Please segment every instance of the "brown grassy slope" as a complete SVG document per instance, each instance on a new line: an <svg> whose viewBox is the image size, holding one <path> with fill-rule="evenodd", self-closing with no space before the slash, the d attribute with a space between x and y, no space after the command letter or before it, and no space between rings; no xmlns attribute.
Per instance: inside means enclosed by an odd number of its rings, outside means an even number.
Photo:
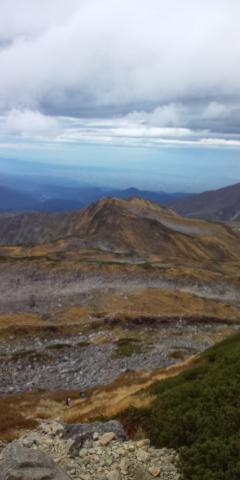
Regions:
<svg viewBox="0 0 240 480"><path fill-rule="evenodd" d="M54 392L29 392L10 395L0 395L0 440L10 441L22 435L26 431L36 428L40 421L44 419L59 418L60 416L64 416L65 406L65 399L68 395L72 398L79 398L79 392L69 391L56 391Z"/></svg>
<svg viewBox="0 0 240 480"><path fill-rule="evenodd" d="M64 241L58 242L55 246L57 252L72 250L81 247L95 248L107 251L122 252L143 255L155 254L162 258L180 257L199 261L240 259L240 251L239 238L231 229L223 225L179 217L171 211L151 202L140 199L119 200L115 199L103 199L81 211L64 214L28 214L13 216L5 216L1 218L0 227L0 244L33 243L46 243L52 241L56 241L62 237Z"/></svg>
<svg viewBox="0 0 240 480"><path fill-rule="evenodd" d="M133 253L119 253L93 248L77 248L71 249L68 242L64 240L60 240L56 242L31 246L0 246L0 268L9 270L16 267L19 270L25 271L30 268L45 273L59 274L59 272L78 272L84 275L100 275L107 279L110 275L127 276L131 277L140 275L143 280L146 278L160 278L168 280L180 280L182 281L207 283L212 282L229 281L240 282L240 260L237 258L230 259L225 258L217 261L208 257L203 261L200 259L194 260L190 256L182 257L178 256L174 257L165 258L158 254L145 254L141 257ZM234 251L236 258L238 253Z"/></svg>
<svg viewBox="0 0 240 480"><path fill-rule="evenodd" d="M148 318L163 319L170 322L178 317L182 317L196 321L211 318L212 320L228 322L238 322L240 319L239 308L239 304L228 304L210 299L201 298L186 292L162 290L154 288L136 290L128 294L114 293L107 293L91 298L91 302L83 307L70 307L60 310L55 311L47 321L42 315L28 313L6 314L0 315L0 337L12 335L33 335L72 334L79 331L86 332L90 329L94 329L97 321L99 326L107 327L109 319L115 319L119 321L119 326L124 326L125 322L130 323L137 318L146 318L146 326Z"/></svg>
<svg viewBox="0 0 240 480"><path fill-rule="evenodd" d="M88 321L90 310L86 308L79 307L78 310L77 318L69 316L62 318L58 311L50 318L46 320L45 317L38 314L32 314L28 312L11 314L0 314L0 338L4 338L13 335L17 337L22 335L30 337L30 336L60 334L71 334L84 328L84 326Z"/></svg>
<svg viewBox="0 0 240 480"><path fill-rule="evenodd" d="M179 291L161 290L157 288L148 288L144 289L138 289L126 295L125 293L112 293L101 296L92 305L94 314L118 315L124 317L148 316L167 317L176 316L197 317L201 318L209 316L219 319L240 320L239 306L227 304L223 302L203 298L184 292Z"/></svg>
<svg viewBox="0 0 240 480"><path fill-rule="evenodd" d="M143 371L132 372L126 373L118 377L112 384L99 386L88 390L88 398L82 401L78 400L74 402L72 408L65 411L64 418L66 423L75 423L93 421L102 417L112 417L122 412L131 406L139 407L148 405L153 399L152 395L149 393L148 389L154 382L175 376L181 372L193 367L199 363L199 359L197 355L196 357L191 357L184 361L176 365L171 366L165 369L158 369L152 372L141 370Z"/></svg>
<svg viewBox="0 0 240 480"><path fill-rule="evenodd" d="M194 217L209 218L215 220L234 221L240 219L240 183L227 187L211 191L207 191L203 193L176 200L176 201L170 203L172 208L181 215L184 215Z"/></svg>
<svg viewBox="0 0 240 480"><path fill-rule="evenodd" d="M154 381L177 375L180 372L189 368L199 360L191 358L178 365L170 367L164 370L159 369L154 372L130 372L122 375L111 384L93 388L86 391L87 398L79 401L79 391L30 392L12 395L0 396L0 440L12 440L23 434L23 432L36 428L40 420L62 418L67 423L74 423L90 421L98 418L102 416L111 416L120 413L131 405L138 407L147 405L152 401L152 397L146 390ZM68 396L74 401L71 408L66 407L65 400Z"/></svg>
<svg viewBox="0 0 240 480"><path fill-rule="evenodd" d="M79 218L74 220L68 235L76 235L90 246L103 248L107 250L134 251L141 253L156 254L166 258L179 256L203 260L209 258L239 258L240 251L239 244L233 232L224 226L201 221L190 220L179 217L171 211L151 202L140 199L121 200L113 199L104 199L84 210Z"/></svg>

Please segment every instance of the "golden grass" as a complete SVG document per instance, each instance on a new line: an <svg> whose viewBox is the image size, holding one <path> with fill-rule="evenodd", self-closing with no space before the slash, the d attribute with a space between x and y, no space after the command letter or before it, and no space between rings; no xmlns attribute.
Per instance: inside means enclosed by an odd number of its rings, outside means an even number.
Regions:
<svg viewBox="0 0 240 480"><path fill-rule="evenodd" d="M159 369L154 372L140 371L127 373L117 378L112 384L95 387L86 391L87 398L80 400L78 391L29 392L17 394L0 396L0 440L5 440L9 441L18 437L24 432L35 428L43 419L52 419L61 418L67 423L71 423L86 422L94 420L100 417L111 417L127 409L131 404L137 407L146 406L153 400L153 396L149 394L148 389L151 384L158 380L168 378L176 375L186 369L191 367L198 362L198 358L191 357L187 360L177 365L165 369ZM70 397L73 403L71 407L66 407L65 402L66 397Z"/></svg>
<svg viewBox="0 0 240 480"><path fill-rule="evenodd" d="M155 381L168 378L174 376L183 371L193 366L197 361L197 357L191 357L183 362L165 369L159 369L153 372L146 371L130 372L120 376L111 384L98 387L89 390L90 397L83 400L77 400L70 409L65 411L64 420L68 423L75 423L88 421L92 421L101 417L111 417L116 415L127 409L131 405L136 407L147 406L153 400L153 396L149 394L148 389Z"/></svg>
<svg viewBox="0 0 240 480"><path fill-rule="evenodd" d="M64 312L60 312L56 311L54 316L47 320L40 315L27 312L10 314L0 314L0 337L12 335L17 336L25 335L29 336L40 335L68 333L74 333L76 327L77 331L84 325L87 320L89 312L87 308L78 307L77 312L72 311L69 315L65 315Z"/></svg>
<svg viewBox="0 0 240 480"><path fill-rule="evenodd" d="M0 314L0 337L12 335L16 336L25 335L29 336L34 335L62 334L87 333L92 330L101 329L103 330L109 327L108 321L110 318L118 320L118 329L127 322L131 325L138 317L145 318L151 317L161 321L162 318L171 322L172 318L182 317L195 322L210 318L219 322L224 321L238 322L240 318L239 308L238 304L229 304L211 299L205 299L189 293L179 291L163 290L155 288L148 288L144 289L139 289L128 293L98 294L91 300L91 304L85 306L73 307L58 310L47 320L39 315L31 313ZM104 337L95 341L103 342L108 339ZM113 325L112 332L116 328Z"/></svg>
<svg viewBox="0 0 240 480"><path fill-rule="evenodd" d="M33 335L41 333L41 331L44 331L53 327L51 322L43 320L39 315L26 312L25 313L7 314L0 314L0 337L12 335L16 336L21 335Z"/></svg>
<svg viewBox="0 0 240 480"><path fill-rule="evenodd" d="M221 274L232 274L239 279L239 265L240 249L236 240L222 225L205 223L212 232L214 236L194 238L174 232L170 233L172 250L158 255L148 250L146 242L146 250L136 248L136 252L146 260L153 268L148 274L152 274L160 269L161 273L167 276L178 276L186 273L192 278L206 279L215 278ZM71 238L66 238L49 243L32 246L0 246L0 258L11 261L17 260L23 262L31 260L31 264L36 264L37 268L63 270L81 269L83 273L92 272L117 273L126 272L131 273L144 271L145 265L132 263L134 255L108 252L97 249L72 247ZM187 222L194 226L195 220L187 219ZM131 242L136 241L136 237L127 239ZM186 220L180 217L182 223ZM178 255L174 252L177 247ZM119 264L119 260L125 262ZM216 265L216 254L218 258ZM129 235L133 235L130 230Z"/></svg>
<svg viewBox="0 0 240 480"><path fill-rule="evenodd" d="M72 398L78 398L78 392L72 391L57 391L44 393L38 392L27 392L10 395L0 395L0 440L5 440L10 441L20 436L24 432L36 428L41 420L58 418L64 415L65 403L65 399L68 395Z"/></svg>
<svg viewBox="0 0 240 480"><path fill-rule="evenodd" d="M99 298L94 312L100 312L107 315L113 314L134 316L138 315L142 317L147 316L185 316L188 318L192 316L201 318L210 316L221 319L240 320L240 317L238 305L226 304L215 300L202 298L185 292L166 290L162 290L155 288L149 288L136 290L127 294L106 294Z"/></svg>

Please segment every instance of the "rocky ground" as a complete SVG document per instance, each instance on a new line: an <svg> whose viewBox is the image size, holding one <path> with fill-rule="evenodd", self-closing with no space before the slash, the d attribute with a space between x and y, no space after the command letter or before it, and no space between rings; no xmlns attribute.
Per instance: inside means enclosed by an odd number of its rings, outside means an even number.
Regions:
<svg viewBox="0 0 240 480"><path fill-rule="evenodd" d="M240 288L238 282L227 280L221 277L212 281L205 282L200 279L192 280L185 275L180 278L171 278L157 270L141 269L137 272L124 270L118 272L116 266L113 268L117 271L107 272L101 271L102 265L96 264L92 271L86 271L84 265L77 266L71 265L70 270L56 269L51 265L43 268L42 263L30 259L29 261L6 261L0 264L0 274L1 292L0 313L33 311L41 314L51 312L59 308L89 304L95 297L116 292L128 293L140 288L155 288L166 290L189 292L200 297L232 302L240 301ZM99 272L94 272L94 268L98 268ZM128 268L133 266L129 263Z"/></svg>
<svg viewBox="0 0 240 480"><path fill-rule="evenodd" d="M105 423L66 425L59 421L57 422L44 422L34 431L25 435L18 440L13 442L6 447L2 446L2 450L0 454L0 480L44 480L48 478L52 480L65 480L69 479L82 480L151 480L155 478L162 480L176 480L180 478L177 467L177 454L174 450L153 448L147 439L135 441L127 439L121 425L115 421Z"/></svg>
<svg viewBox="0 0 240 480"><path fill-rule="evenodd" d="M19 258L12 246L11 256L5 254L0 257L0 278L1 290L0 313L1 318L0 341L0 393L7 393L38 389L79 389L109 383L126 371L144 369L153 370L171 365L205 349L215 342L238 328L238 311L240 289L235 270L231 265L231 279L223 273L226 266L212 264L209 272L207 264L171 265L161 262L159 258L151 263L144 258L99 252L79 253L76 249L76 262L72 252L68 259L68 251L63 258L45 255L39 258L39 251L43 255L45 247L38 248L33 256L30 246ZM27 322L24 331L20 334L21 325L13 315L22 315L22 324L28 314L33 316L31 333ZM7 322L11 322L13 333L6 337L3 329L8 326ZM182 311L191 318L187 323L181 323L181 315ZM73 308L85 310L85 314L72 314ZM36 327L40 322L45 333L39 334ZM124 319L124 325L116 326L116 318ZM130 344L123 349L119 343L124 339ZM83 321L89 322L89 332L84 331ZM231 329L226 332L227 322L231 322ZM220 318L219 327L213 320ZM168 325L164 324L164 314L167 319ZM209 321L203 320L209 316Z"/></svg>
<svg viewBox="0 0 240 480"><path fill-rule="evenodd" d="M240 280L239 276L238 239L220 226L211 226L213 238L202 239L194 224L181 226L175 217L166 236L168 217L156 233L155 209L143 224L137 201L137 210L140 220L138 227L133 231L132 209L126 228L125 210L121 216L124 229L115 226L116 239L125 242L127 231L134 248L123 251L121 246L112 248L109 242L114 234L113 225L117 217L115 210L110 209L110 224L94 248L86 249L63 240L54 244L2 247L0 254L0 388L1 412L0 438L4 440L18 439L8 445L0 444L0 480L134 480L178 480L177 453L166 448L159 450L152 447L147 439L128 440L119 422L82 424L78 422L94 421L99 418L113 418L131 405L144 407L153 400L149 387L155 381L175 375L180 371L190 367L196 360L195 355L239 329ZM106 222L94 214L89 233L91 238L92 226L97 236ZM82 236L82 222L78 229ZM24 224L22 233L28 233ZM66 394L72 400L66 403ZM83 388L84 396L78 397ZM140 439L144 432L137 432ZM26 433L27 428L35 430Z"/></svg>
<svg viewBox="0 0 240 480"><path fill-rule="evenodd" d="M41 389L66 389L77 390L102 384L110 383L125 371L144 369L153 370L169 366L194 354L201 352L213 344L215 339L228 326L208 323L190 324L184 325L180 322L174 322L169 325L159 325L144 327L139 331L132 332L125 330L122 344L113 331L100 329L87 335L80 333L73 336L60 336L56 339L54 336L17 338L11 337L8 341L0 343L1 376L0 393L7 393ZM238 324L231 326L232 331L239 328ZM97 344L100 338L104 338L104 343Z"/></svg>
<svg viewBox="0 0 240 480"><path fill-rule="evenodd" d="M29 399L29 393L36 394L36 401L45 412L41 418L57 418L65 407L65 395L71 391L74 399L70 422L81 422L98 418L105 405L110 405L110 411L103 414L110 417L134 400L144 405L150 398L139 398L136 392L154 381L151 375L163 375L159 370L181 364L192 360L190 358L239 329L239 304L240 294L237 265L214 265L192 264L163 264L159 258L150 262L143 257L138 265L134 259L126 259L126 264L108 252L107 258L100 256L83 258L83 253L75 260L73 255L62 259L45 256L40 258L26 251L30 255L19 258L6 256L0 258L0 278L1 290L0 313L0 393L4 405L20 401L26 417L35 420L37 406L31 416L32 405ZM84 389L86 403L92 403L91 408L79 403L79 392ZM18 436L14 423L8 428L7 433ZM61 393L59 404L51 399L51 395ZM109 401L113 391L117 394L116 403ZM6 438L6 428L1 437ZM133 376L136 384L132 385ZM45 395L42 403L41 394Z"/></svg>

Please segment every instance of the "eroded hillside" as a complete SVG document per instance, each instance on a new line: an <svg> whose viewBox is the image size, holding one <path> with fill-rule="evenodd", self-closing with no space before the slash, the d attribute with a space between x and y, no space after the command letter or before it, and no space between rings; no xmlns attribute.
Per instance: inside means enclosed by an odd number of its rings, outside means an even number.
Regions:
<svg viewBox="0 0 240 480"><path fill-rule="evenodd" d="M231 229L223 225L188 219L179 216L170 210L148 201L135 198L127 200L121 200L106 198L77 212L62 214L29 213L21 214L2 215L0 225L0 241L2 245L36 244L35 245L57 242L57 244L51 246L53 251L69 251L81 248L94 248L114 253L139 254L154 254L162 258L181 257L203 260L208 259L238 259L240 253L239 238Z"/></svg>

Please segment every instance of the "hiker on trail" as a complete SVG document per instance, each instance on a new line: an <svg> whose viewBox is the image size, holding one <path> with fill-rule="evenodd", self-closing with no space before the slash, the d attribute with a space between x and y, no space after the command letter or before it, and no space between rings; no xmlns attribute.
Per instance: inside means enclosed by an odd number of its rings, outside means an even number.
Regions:
<svg viewBox="0 0 240 480"><path fill-rule="evenodd" d="M86 397L85 392L81 390L79 394L81 399L85 398Z"/></svg>
<svg viewBox="0 0 240 480"><path fill-rule="evenodd" d="M66 406L70 407L71 405L71 398L69 397L68 396L65 400Z"/></svg>

